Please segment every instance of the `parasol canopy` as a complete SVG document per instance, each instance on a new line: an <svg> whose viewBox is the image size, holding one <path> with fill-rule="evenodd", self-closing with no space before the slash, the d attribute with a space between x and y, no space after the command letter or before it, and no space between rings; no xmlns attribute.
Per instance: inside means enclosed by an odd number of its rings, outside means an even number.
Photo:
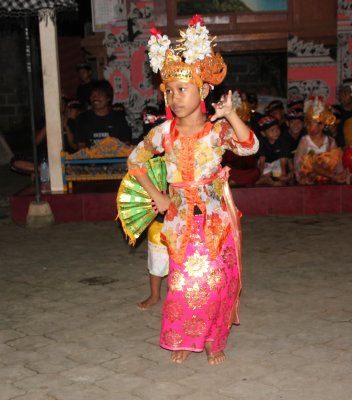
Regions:
<svg viewBox="0 0 352 400"><path fill-rule="evenodd" d="M37 15L39 14L41 10L46 10L59 11L71 9L77 9L77 4L75 0L0 0L0 16L13 17L19 17Z"/></svg>

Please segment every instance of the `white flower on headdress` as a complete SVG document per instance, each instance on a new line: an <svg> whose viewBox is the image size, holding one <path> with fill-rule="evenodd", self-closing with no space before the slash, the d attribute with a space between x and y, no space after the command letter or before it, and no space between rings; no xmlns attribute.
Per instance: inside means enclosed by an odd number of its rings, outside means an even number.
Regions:
<svg viewBox="0 0 352 400"><path fill-rule="evenodd" d="M207 28L204 25L204 23L201 17L197 15L190 22L186 31L185 32L181 31L181 40L183 52L183 56L186 64L191 64L198 60L202 60L206 57L211 55L211 41L208 36L209 32Z"/></svg>
<svg viewBox="0 0 352 400"><path fill-rule="evenodd" d="M242 99L238 91L234 91L232 95L232 105L234 109L238 109L242 104Z"/></svg>
<svg viewBox="0 0 352 400"><path fill-rule="evenodd" d="M324 110L324 104L318 96L317 96L313 99L311 98L307 100L304 104L304 112L308 112L307 111L311 106L312 108L312 115L313 119L315 119L319 118L319 116Z"/></svg>
<svg viewBox="0 0 352 400"><path fill-rule="evenodd" d="M171 43L167 35L162 35L154 27L151 31L152 35L148 42L148 54L150 62L151 67L154 73L157 73L162 67L164 62L166 50L168 49Z"/></svg>

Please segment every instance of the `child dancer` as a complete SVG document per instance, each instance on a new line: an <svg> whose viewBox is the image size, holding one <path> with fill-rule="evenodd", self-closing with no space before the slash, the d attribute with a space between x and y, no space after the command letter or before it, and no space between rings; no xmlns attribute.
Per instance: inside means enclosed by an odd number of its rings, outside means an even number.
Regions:
<svg viewBox="0 0 352 400"><path fill-rule="evenodd" d="M233 110L230 92L213 105L215 113L208 121L206 117L204 99L208 94L211 86L221 83L226 74L226 66L220 54L214 54L208 32L201 17L194 15L175 50L171 49L169 39L153 28L149 46L149 56L154 73L160 70L162 82L161 87L166 102L167 121L151 130L132 152L128 161L129 173L133 174L153 199L156 211L162 213L167 211L161 234L162 240L166 243L170 257L168 283L168 292L163 308L160 346L171 351L171 360L176 363L183 363L191 352L201 352L205 349L209 364L219 364L225 360L224 350L232 323L238 323L238 300L241 287L240 268L239 233L236 227L236 213L227 184L225 171L221 169L221 158L227 148L240 155L248 155L257 152L258 142L254 135ZM169 196L159 192L149 179L144 163L155 154L164 152L169 186Z"/></svg>
<svg viewBox="0 0 352 400"><path fill-rule="evenodd" d="M324 126L328 126L334 123L336 118L333 114L331 108L317 97L307 99L304 106L306 126L308 134L302 137L297 148L294 160L296 179L299 184L340 183L338 184L349 183L350 177L348 171L344 169L342 162L342 150L337 146L334 138L324 133Z"/></svg>

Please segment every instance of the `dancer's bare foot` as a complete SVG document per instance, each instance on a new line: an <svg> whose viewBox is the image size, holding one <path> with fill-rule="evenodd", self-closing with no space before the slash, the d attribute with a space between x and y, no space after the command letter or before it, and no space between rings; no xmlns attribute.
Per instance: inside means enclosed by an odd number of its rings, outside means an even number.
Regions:
<svg viewBox="0 0 352 400"><path fill-rule="evenodd" d="M173 351L171 355L171 359L174 363L179 364L183 363L188 357L191 353L191 351L181 350L177 351Z"/></svg>
<svg viewBox="0 0 352 400"><path fill-rule="evenodd" d="M212 344L211 342L207 342L205 345L205 348L207 356L208 363L211 365L218 365L224 362L226 357L223 351L213 352L212 351Z"/></svg>
<svg viewBox="0 0 352 400"><path fill-rule="evenodd" d="M156 297L150 296L148 298L140 303L137 304L137 308L142 311L147 311L159 302L161 298L160 297Z"/></svg>

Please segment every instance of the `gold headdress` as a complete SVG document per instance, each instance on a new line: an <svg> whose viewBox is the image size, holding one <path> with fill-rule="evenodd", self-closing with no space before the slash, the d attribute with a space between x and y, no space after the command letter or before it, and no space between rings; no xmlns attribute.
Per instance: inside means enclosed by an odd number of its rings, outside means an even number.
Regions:
<svg viewBox="0 0 352 400"><path fill-rule="evenodd" d="M234 109L235 109L237 114L241 119L242 121L246 123L250 121L251 115L251 109L250 105L246 99L245 95L243 93L242 97L241 94L237 90L233 92L232 97L232 105Z"/></svg>
<svg viewBox="0 0 352 400"><path fill-rule="evenodd" d="M333 125L337 119L333 113L331 106L325 103L322 98L317 96L308 98L306 102L305 100L304 107L305 119L308 121L314 121L318 123L321 123L325 125Z"/></svg>
<svg viewBox="0 0 352 400"><path fill-rule="evenodd" d="M201 16L196 15L189 21L187 31L180 31L180 38L177 45L174 50L170 46L171 42L166 35L161 35L161 32L152 27L151 32L151 37L148 42L148 54L152 70L156 73L160 71L162 82L160 86L161 91L164 93L166 107L167 101L165 94L166 86L167 82L178 81L190 82L196 84L199 89L202 102L201 107L204 112L205 108L202 96L202 87L204 82L214 85L220 84L225 78L227 71L227 67L221 55L213 51L213 45L214 38L209 38L209 32L205 25ZM171 111L167 108L168 118L170 117Z"/></svg>

